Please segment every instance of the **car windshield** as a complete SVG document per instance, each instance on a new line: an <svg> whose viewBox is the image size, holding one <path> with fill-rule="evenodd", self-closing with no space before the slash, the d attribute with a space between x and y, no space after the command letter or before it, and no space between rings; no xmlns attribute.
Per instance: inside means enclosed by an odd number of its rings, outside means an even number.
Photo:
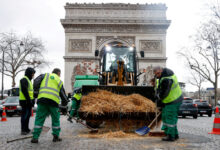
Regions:
<svg viewBox="0 0 220 150"><path fill-rule="evenodd" d="M205 100L195 100L194 102L197 104L210 104Z"/></svg>
<svg viewBox="0 0 220 150"><path fill-rule="evenodd" d="M185 99L181 102L184 103L193 103L193 100L189 99L185 100Z"/></svg>
<svg viewBox="0 0 220 150"><path fill-rule="evenodd" d="M7 97L5 103L19 103L19 97Z"/></svg>

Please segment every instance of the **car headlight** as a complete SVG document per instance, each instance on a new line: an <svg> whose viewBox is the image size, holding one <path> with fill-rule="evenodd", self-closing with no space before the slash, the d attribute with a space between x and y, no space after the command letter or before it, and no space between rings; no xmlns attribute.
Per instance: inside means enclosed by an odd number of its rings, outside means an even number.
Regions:
<svg viewBox="0 0 220 150"><path fill-rule="evenodd" d="M21 109L21 105L20 107L18 104L17 109Z"/></svg>

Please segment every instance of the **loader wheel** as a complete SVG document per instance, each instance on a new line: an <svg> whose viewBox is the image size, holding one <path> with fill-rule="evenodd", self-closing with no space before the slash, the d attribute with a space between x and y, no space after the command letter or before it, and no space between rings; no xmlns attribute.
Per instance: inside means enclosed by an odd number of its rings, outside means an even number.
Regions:
<svg viewBox="0 0 220 150"><path fill-rule="evenodd" d="M86 121L86 124L91 127L94 128L99 128L99 127L102 123L102 121Z"/></svg>

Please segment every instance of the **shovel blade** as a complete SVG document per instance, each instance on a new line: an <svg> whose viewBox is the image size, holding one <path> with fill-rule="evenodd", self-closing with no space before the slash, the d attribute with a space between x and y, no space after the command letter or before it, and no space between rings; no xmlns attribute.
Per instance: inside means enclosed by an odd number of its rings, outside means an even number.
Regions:
<svg viewBox="0 0 220 150"><path fill-rule="evenodd" d="M146 126L143 127L138 129L134 132L140 135L144 135L148 133L150 130L150 128Z"/></svg>

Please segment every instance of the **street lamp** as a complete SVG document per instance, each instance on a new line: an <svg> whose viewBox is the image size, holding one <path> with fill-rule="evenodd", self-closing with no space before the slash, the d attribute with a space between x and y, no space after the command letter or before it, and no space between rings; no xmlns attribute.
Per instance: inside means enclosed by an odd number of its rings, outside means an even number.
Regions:
<svg viewBox="0 0 220 150"><path fill-rule="evenodd" d="M1 98L3 99L4 98L3 93L4 95L4 82L3 84L4 80L4 52L5 54L4 49L1 50L3 51L2 58L2 88L1 95L2 93Z"/></svg>
<svg viewBox="0 0 220 150"><path fill-rule="evenodd" d="M3 51L2 56L2 86L1 97L3 100L4 96L4 63L5 61L4 60L5 50L9 44L7 45L3 48L2 49L2 53ZM20 47L23 47L24 45L22 41L20 43Z"/></svg>

